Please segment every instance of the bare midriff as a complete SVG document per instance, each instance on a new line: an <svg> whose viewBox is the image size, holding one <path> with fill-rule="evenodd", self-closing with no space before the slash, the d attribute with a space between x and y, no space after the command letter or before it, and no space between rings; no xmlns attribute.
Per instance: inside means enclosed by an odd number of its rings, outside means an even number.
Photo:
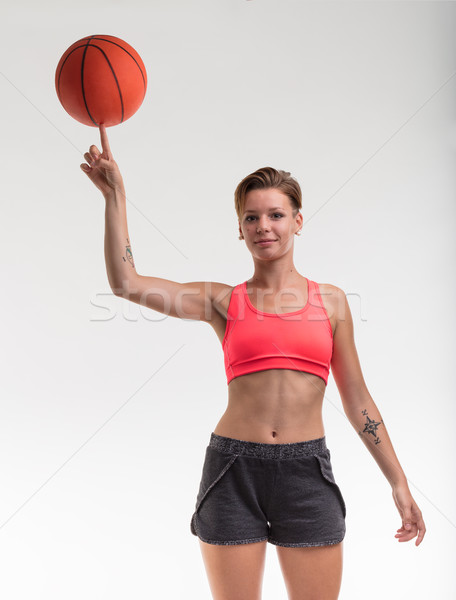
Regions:
<svg viewBox="0 0 456 600"><path fill-rule="evenodd" d="M228 384L228 406L214 430L215 434L240 440L264 443L291 443L320 438L325 435L322 417L322 407L326 386L323 379L313 374L285 369L270 369L237 377Z"/></svg>

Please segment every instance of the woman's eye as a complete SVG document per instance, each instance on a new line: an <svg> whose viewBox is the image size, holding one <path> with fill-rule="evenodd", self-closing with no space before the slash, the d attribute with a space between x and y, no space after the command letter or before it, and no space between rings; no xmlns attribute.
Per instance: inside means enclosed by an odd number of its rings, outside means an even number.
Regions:
<svg viewBox="0 0 456 600"><path fill-rule="evenodd" d="M273 215L274 217L278 217L282 218L284 215L280 213L274 213ZM247 218L246 216L246 221L251 221L249 220L254 219L257 217L253 216L248 216Z"/></svg>

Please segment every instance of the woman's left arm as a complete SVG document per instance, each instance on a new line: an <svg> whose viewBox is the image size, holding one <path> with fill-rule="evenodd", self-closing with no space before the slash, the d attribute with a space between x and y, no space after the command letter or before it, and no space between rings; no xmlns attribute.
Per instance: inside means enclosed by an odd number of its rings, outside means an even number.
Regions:
<svg viewBox="0 0 456 600"><path fill-rule="evenodd" d="M418 535L415 545L420 545L426 530L421 511L412 496L404 473L394 450L380 411L369 393L363 377L354 339L353 321L345 293L335 286L331 286L331 305L336 316L336 325L334 333L334 345L331 368L335 381L339 391L345 414L391 485L393 498L402 520L402 525L395 536L399 542L409 541Z"/></svg>

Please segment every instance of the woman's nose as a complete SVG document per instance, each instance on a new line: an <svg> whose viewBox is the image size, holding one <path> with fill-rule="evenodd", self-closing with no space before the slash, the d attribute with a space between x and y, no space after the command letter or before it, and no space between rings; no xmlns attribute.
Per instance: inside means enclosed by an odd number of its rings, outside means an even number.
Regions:
<svg viewBox="0 0 456 600"><path fill-rule="evenodd" d="M269 224L268 220L266 216L260 218L258 222L257 228L261 230L265 230L269 229Z"/></svg>

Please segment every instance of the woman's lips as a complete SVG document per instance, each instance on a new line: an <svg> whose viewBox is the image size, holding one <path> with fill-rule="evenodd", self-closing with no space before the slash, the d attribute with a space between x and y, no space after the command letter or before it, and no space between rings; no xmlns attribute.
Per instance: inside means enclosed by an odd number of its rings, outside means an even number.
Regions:
<svg viewBox="0 0 456 600"><path fill-rule="evenodd" d="M267 246L275 242L277 240L269 240L267 241L260 241L255 243L259 245L262 246Z"/></svg>

